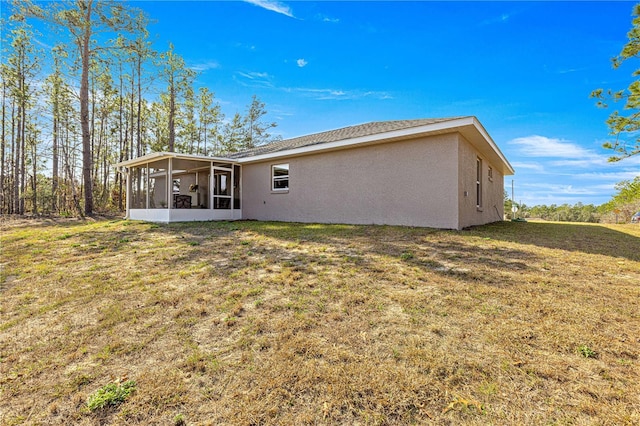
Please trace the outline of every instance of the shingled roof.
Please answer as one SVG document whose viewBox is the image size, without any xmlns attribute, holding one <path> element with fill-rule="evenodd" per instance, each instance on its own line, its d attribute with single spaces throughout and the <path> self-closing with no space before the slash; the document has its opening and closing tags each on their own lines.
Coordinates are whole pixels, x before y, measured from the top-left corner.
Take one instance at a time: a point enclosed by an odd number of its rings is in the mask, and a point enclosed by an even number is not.
<svg viewBox="0 0 640 426">
<path fill-rule="evenodd" d="M 248 150 L 236 153 L 223 154 L 224 158 L 237 159 L 254 156 L 279 152 L 297 148 L 301 148 L 320 144 L 345 140 L 377 134 L 400 130 L 459 119 L 465 117 L 448 117 L 450 118 L 427 119 L 401 120 L 390 121 L 372 122 L 323 132 L 279 141 L 264 145 Z"/>
</svg>

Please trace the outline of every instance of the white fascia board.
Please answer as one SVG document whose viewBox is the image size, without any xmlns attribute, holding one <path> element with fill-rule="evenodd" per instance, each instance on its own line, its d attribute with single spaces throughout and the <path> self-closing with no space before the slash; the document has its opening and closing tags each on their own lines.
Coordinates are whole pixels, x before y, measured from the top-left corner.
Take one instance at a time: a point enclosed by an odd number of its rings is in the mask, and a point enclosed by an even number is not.
<svg viewBox="0 0 640 426">
<path fill-rule="evenodd" d="M 143 156 L 132 159 L 127 160 L 114 164 L 113 167 L 128 167 L 140 164 L 144 164 L 151 161 L 155 161 L 163 158 L 166 153 L 160 152 L 155 152 L 153 153 L 147 154 Z"/>
</svg>

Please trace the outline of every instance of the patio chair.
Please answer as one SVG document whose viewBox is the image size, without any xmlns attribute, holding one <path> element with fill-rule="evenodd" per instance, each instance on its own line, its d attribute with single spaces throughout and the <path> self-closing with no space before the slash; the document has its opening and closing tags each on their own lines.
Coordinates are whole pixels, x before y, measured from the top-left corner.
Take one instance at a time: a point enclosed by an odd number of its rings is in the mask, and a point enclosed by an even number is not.
<svg viewBox="0 0 640 426">
<path fill-rule="evenodd" d="M 175 200 L 174 207 L 177 209 L 190 209 L 191 207 L 191 196 L 189 195 L 177 195 L 175 196 Z"/>
</svg>

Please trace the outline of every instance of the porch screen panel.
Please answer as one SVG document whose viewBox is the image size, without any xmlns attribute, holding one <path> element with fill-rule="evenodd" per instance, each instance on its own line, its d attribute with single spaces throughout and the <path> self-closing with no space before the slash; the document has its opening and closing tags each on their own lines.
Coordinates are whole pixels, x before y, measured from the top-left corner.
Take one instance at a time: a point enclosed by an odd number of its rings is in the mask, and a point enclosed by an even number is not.
<svg viewBox="0 0 640 426">
<path fill-rule="evenodd" d="M 214 169 L 214 202 L 213 209 L 231 209 L 232 188 L 231 175 L 231 170 Z"/>
<path fill-rule="evenodd" d="M 153 209 L 163 209 L 168 207 L 167 194 L 167 169 L 158 167 L 150 167 L 149 172 L 149 204 L 148 208 Z"/>
<path fill-rule="evenodd" d="M 147 209 L 147 170 L 146 165 L 142 166 L 132 168 L 130 172 L 131 184 L 131 202 L 130 207 L 133 209 Z"/>
</svg>

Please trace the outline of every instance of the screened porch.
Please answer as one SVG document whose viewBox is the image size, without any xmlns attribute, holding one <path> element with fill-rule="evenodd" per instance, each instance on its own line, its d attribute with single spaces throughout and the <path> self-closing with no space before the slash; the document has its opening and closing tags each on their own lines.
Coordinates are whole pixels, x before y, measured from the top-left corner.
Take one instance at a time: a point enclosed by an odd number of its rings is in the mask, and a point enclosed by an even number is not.
<svg viewBox="0 0 640 426">
<path fill-rule="evenodd" d="M 126 218 L 159 222 L 220 220 L 236 220 L 242 218 L 241 205 L 241 167 L 227 159 L 171 153 L 154 153 L 116 164 L 126 176 Z"/>
</svg>

